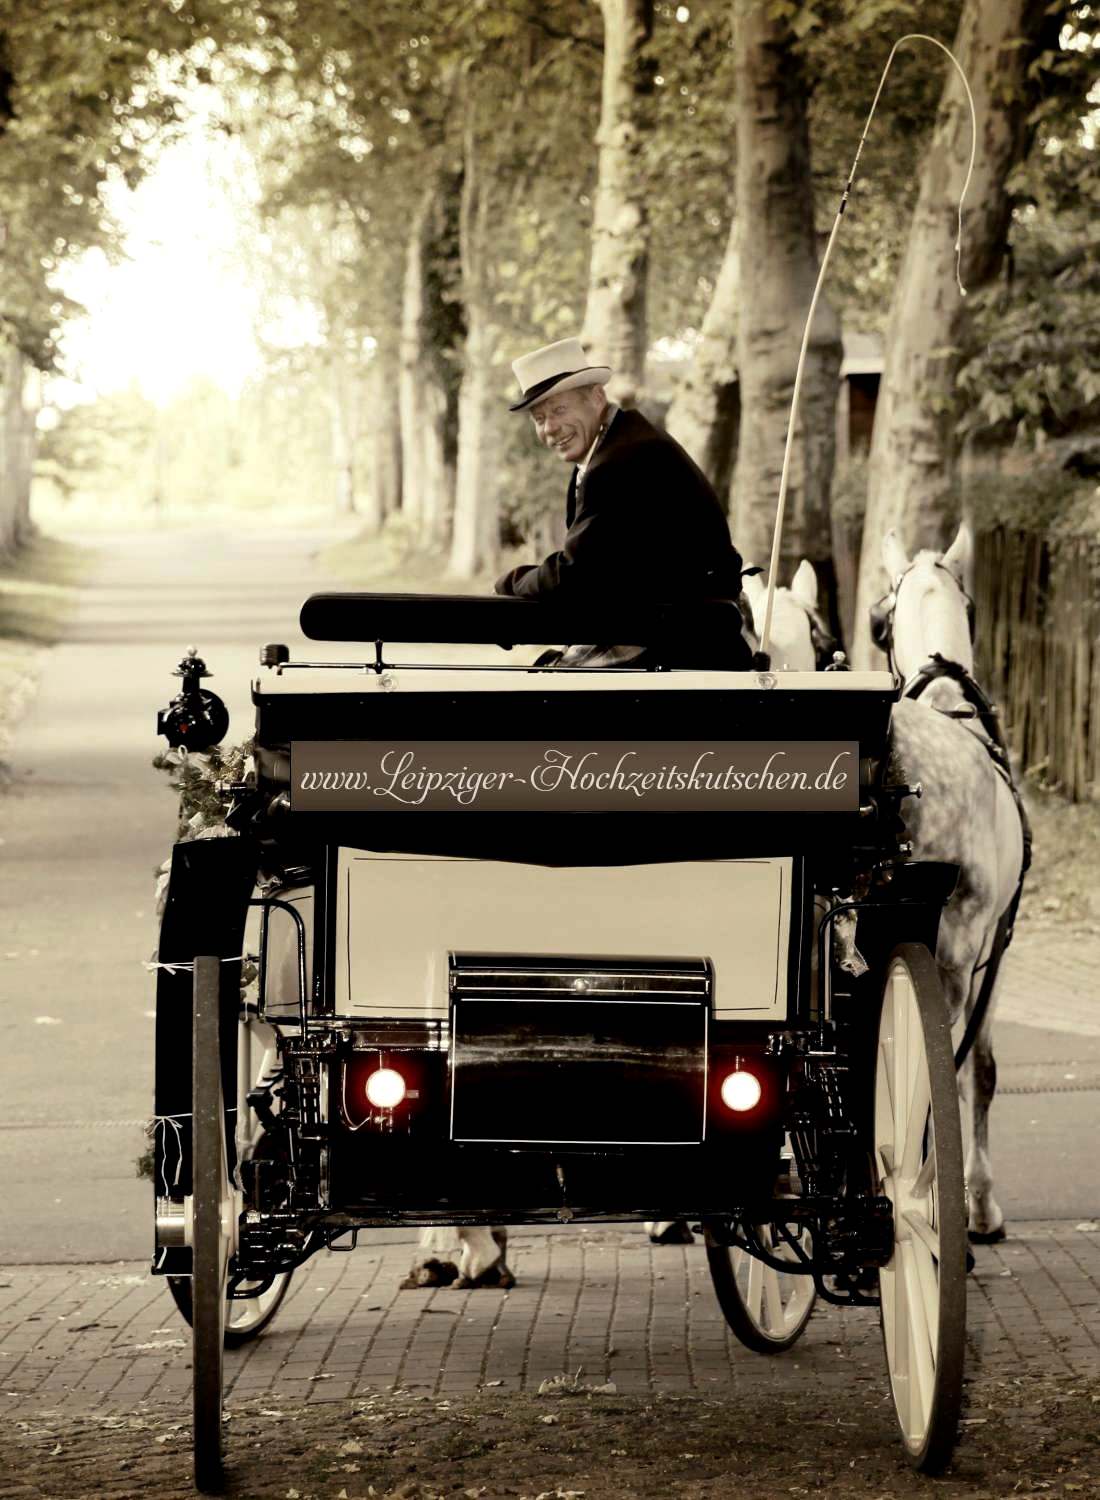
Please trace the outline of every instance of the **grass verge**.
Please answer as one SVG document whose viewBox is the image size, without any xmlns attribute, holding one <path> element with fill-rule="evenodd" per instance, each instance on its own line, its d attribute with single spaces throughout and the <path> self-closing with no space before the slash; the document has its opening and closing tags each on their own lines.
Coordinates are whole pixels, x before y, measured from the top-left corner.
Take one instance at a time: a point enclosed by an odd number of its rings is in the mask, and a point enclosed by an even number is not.
<svg viewBox="0 0 1100 1500">
<path fill-rule="evenodd" d="M 1027 918 L 1078 926 L 1100 934 L 1100 801 L 1072 804 L 1058 794 L 1029 784 L 1024 789 L 1034 836 L 1033 862 L 1025 883 L 1020 913 Z"/>
<path fill-rule="evenodd" d="M 37 683 L 41 654 L 60 639 L 75 606 L 78 588 L 94 556 L 89 550 L 55 538 L 38 535 L 14 556 L 0 560 L 0 766 L 9 751 L 14 731 L 29 702 Z"/>
</svg>

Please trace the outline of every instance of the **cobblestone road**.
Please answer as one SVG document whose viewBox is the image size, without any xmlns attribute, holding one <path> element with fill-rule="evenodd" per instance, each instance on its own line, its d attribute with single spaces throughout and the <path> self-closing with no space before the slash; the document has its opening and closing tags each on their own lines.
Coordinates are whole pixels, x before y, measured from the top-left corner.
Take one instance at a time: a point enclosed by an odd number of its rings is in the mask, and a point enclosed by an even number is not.
<svg viewBox="0 0 1100 1500">
<path fill-rule="evenodd" d="M 512 1235 L 509 1256 L 519 1280 L 513 1291 L 398 1291 L 412 1252 L 411 1244 L 364 1244 L 353 1254 L 322 1253 L 300 1271 L 276 1320 L 264 1338 L 226 1356 L 227 1404 L 249 1397 L 281 1397 L 296 1401 L 338 1401 L 385 1387 L 448 1395 L 487 1386 L 533 1390 L 544 1379 L 581 1370 L 586 1381 L 613 1381 L 620 1392 L 714 1393 L 751 1378 L 755 1387 L 806 1382 L 840 1388 L 854 1379 L 886 1382 L 877 1312 L 818 1307 L 801 1343 L 784 1359 L 762 1359 L 745 1350 L 727 1333 L 716 1305 L 702 1247 L 650 1247 L 639 1227 Z M 142 1402 L 188 1404 L 190 1385 L 190 1337 L 163 1283 L 137 1264 L 115 1266 L 10 1267 L 0 1272 L 0 1412 L 9 1420 L 41 1411 L 123 1413 Z M 1100 1375 L 1100 1223 L 1090 1227 L 1059 1222 L 1029 1223 L 1001 1246 L 980 1248 L 969 1284 L 969 1376 L 975 1381 L 1040 1373 L 1084 1378 Z"/>
</svg>

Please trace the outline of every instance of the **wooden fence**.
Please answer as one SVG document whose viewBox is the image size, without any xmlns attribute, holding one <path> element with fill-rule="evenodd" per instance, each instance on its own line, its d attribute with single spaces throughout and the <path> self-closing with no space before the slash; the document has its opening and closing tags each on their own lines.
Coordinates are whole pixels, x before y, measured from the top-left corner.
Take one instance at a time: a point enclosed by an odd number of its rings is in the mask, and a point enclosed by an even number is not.
<svg viewBox="0 0 1100 1500">
<path fill-rule="evenodd" d="M 1003 528 L 979 535 L 976 544 L 974 590 L 977 626 L 977 677 L 1000 708 L 1009 740 L 1022 765 L 1075 802 L 1100 796 L 1100 544 L 1079 538 L 1052 542 L 1040 534 Z"/>
</svg>

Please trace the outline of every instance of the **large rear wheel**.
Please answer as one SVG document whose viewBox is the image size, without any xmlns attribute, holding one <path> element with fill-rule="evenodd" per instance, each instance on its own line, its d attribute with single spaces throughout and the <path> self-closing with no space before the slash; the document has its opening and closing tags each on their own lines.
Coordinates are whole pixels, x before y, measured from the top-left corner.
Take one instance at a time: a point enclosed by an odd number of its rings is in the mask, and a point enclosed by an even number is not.
<svg viewBox="0 0 1100 1500">
<path fill-rule="evenodd" d="M 707 1256 L 712 1282 L 728 1326 L 742 1343 L 757 1353 L 774 1354 L 790 1349 L 804 1331 L 815 1305 L 816 1291 L 812 1277 L 805 1274 L 785 1274 L 740 1248 L 711 1243 L 708 1235 Z M 798 1264 L 798 1254 L 773 1225 L 754 1226 L 761 1245 L 777 1259 Z M 797 1240 L 808 1257 L 812 1251 L 808 1230 L 803 1229 Z"/>
<path fill-rule="evenodd" d="M 194 1473 L 196 1488 L 203 1493 L 217 1493 L 223 1486 L 222 1423 L 223 1366 L 229 1263 L 235 1249 L 240 1203 L 228 1175 L 220 1048 L 220 959 L 200 956 L 194 962 L 193 1021 L 192 1213 L 191 1218 L 192 1271 L 191 1275 Z"/>
<path fill-rule="evenodd" d="M 905 943 L 889 960 L 879 1027 L 874 1106 L 874 1145 L 881 1192 L 893 1203 L 894 1254 L 880 1272 L 881 1315 L 890 1381 L 902 1438 L 911 1464 L 927 1473 L 939 1472 L 948 1461 L 956 1441 L 961 1404 L 965 1340 L 966 1268 L 966 1213 L 961 1132 L 956 1079 L 946 1006 L 935 962 L 925 946 Z"/>
</svg>

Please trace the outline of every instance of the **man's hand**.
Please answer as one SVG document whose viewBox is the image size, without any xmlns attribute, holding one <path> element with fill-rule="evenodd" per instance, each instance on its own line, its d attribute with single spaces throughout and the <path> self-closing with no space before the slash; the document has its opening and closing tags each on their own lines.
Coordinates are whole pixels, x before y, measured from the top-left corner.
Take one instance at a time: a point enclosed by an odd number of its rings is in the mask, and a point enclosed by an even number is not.
<svg viewBox="0 0 1100 1500">
<path fill-rule="evenodd" d="M 494 592 L 500 595 L 515 596 L 515 584 L 525 575 L 533 570 L 534 565 L 520 565 L 504 573 L 494 584 Z"/>
</svg>

